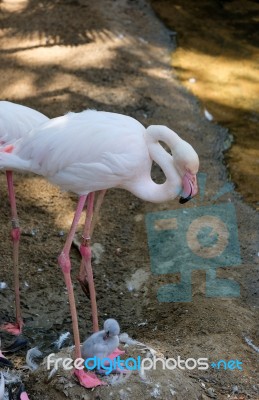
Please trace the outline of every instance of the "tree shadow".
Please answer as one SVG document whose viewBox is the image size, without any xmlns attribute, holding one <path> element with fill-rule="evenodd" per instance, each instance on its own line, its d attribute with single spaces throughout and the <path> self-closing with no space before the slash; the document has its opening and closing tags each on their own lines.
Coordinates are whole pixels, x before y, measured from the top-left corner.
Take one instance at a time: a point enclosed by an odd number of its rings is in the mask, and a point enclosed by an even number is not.
<svg viewBox="0 0 259 400">
<path fill-rule="evenodd" d="M 28 0 L 26 7 L 21 10 L 8 10 L 2 6 L 1 19 L 1 28 L 7 30 L 7 38 L 17 34 L 24 38 L 32 39 L 36 37 L 41 43 L 34 47 L 45 46 L 62 45 L 71 46 L 76 46 L 80 44 L 91 43 L 98 34 L 109 35 L 109 27 L 96 6 L 95 7 L 94 2 L 74 0 L 69 1 L 55 0 L 44 0 L 38 1 L 32 0 Z M 79 14 L 85 15 L 85 18 L 79 18 Z M 88 18 L 89 15 L 94 15 L 94 18 Z"/>
</svg>

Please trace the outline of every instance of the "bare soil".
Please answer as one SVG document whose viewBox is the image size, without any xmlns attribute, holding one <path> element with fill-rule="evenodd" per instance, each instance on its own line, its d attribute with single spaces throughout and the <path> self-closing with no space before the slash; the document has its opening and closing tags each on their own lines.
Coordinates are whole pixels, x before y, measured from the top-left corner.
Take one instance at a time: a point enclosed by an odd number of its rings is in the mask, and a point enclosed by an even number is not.
<svg viewBox="0 0 259 400">
<path fill-rule="evenodd" d="M 240 286 L 241 293 L 239 298 L 225 298 L 205 297 L 205 272 L 199 270 L 192 273 L 192 301 L 162 303 L 157 300 L 157 291 L 161 285 L 180 281 L 180 274 L 151 275 L 145 216 L 149 212 L 179 209 L 178 200 L 158 205 L 144 202 L 125 191 L 115 189 L 108 191 L 92 243 L 101 243 L 105 252 L 93 261 L 100 319 L 101 324 L 108 317 L 114 317 L 119 321 L 122 331 L 156 349 L 158 353 L 168 357 L 223 359 L 237 359 L 243 362 L 243 370 L 183 370 L 166 371 L 158 369 L 147 374 L 147 381 L 133 374 L 125 384 L 102 387 L 89 391 L 79 386 L 72 378 L 61 371 L 48 385 L 45 380 L 47 373 L 44 365 L 35 373 L 29 373 L 21 368 L 25 363 L 26 350 L 9 357 L 21 373 L 31 400 L 64 399 L 170 399 L 259 399 L 258 368 L 258 353 L 244 341 L 248 336 L 258 348 L 258 284 L 259 276 L 258 213 L 242 201 L 240 195 L 234 191 L 224 194 L 216 201 L 210 200 L 230 178 L 223 162 L 225 145 L 229 138 L 225 129 L 207 120 L 199 103 L 178 81 L 170 63 L 171 52 L 174 48 L 170 33 L 154 14 L 148 3 L 143 0 L 49 1 L 16 0 L 1 2 L 0 25 L 0 78 L 2 98 L 32 107 L 52 117 L 71 111 L 80 111 L 86 108 L 117 112 L 133 116 L 147 126 L 151 124 L 164 124 L 175 130 L 195 147 L 201 159 L 201 172 L 207 173 L 205 197 L 197 203 L 187 204 L 187 208 L 232 202 L 236 208 L 242 262 L 240 266 L 218 268 L 218 277 L 234 279 Z M 77 201 L 76 196 L 61 192 L 40 177 L 15 174 L 17 203 L 22 231 L 20 251 L 22 304 L 26 325 L 24 332 L 32 347 L 36 345 L 47 355 L 52 351 L 51 343 L 62 333 L 71 330 L 71 321 L 64 282 L 56 261 L 65 239 Z M 0 192 L 0 281 L 6 282 L 8 287 L 0 291 L 1 321 L 12 321 L 14 314 L 14 295 L 12 287 L 12 251 L 10 239 L 9 203 L 6 188 L 5 175 L 1 173 Z M 90 305 L 81 290 L 76 278 L 80 261 L 78 250 L 74 247 L 72 251 L 73 279 L 78 307 L 81 338 L 85 338 L 91 331 Z M 162 179 L 162 173 L 156 165 L 153 172 L 156 179 Z M 12 340 L 9 335 L 2 334 L 2 347 Z M 136 348 L 128 347 L 126 353 L 132 356 L 139 354 Z M 140 283 L 135 290 L 129 290 L 129 281 Z"/>
</svg>

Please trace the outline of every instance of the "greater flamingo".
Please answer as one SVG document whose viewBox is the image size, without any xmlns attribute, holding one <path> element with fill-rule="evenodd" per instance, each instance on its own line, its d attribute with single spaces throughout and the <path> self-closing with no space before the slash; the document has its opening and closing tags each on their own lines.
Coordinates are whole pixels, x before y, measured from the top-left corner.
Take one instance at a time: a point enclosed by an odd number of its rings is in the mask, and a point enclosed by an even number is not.
<svg viewBox="0 0 259 400">
<path fill-rule="evenodd" d="M 80 279 L 83 287 L 86 276 L 89 285 L 94 331 L 98 330 L 97 310 L 91 260 L 90 236 L 93 229 L 93 220 L 94 195 L 95 191 L 101 191 L 96 208 L 99 210 L 105 191 L 110 188 L 117 187 L 126 189 L 145 201 L 162 202 L 173 199 L 182 193 L 180 201 L 184 202 L 196 195 L 198 191 L 196 175 L 199 167 L 199 157 L 190 144 L 183 140 L 173 131 L 165 126 L 155 125 L 146 128 L 138 121 L 128 116 L 113 113 L 89 110 L 79 113 L 72 113 L 50 120 L 32 131 L 29 137 L 19 141 L 14 147 L 13 151 L 0 153 L 0 168 L 34 172 L 45 177 L 51 182 L 58 185 L 64 190 L 71 191 L 79 195 L 79 200 L 71 227 L 63 249 L 58 259 L 59 265 L 63 273 L 68 292 L 73 328 L 75 347 L 75 357 L 80 358 L 81 354 L 77 315 L 74 294 L 71 279 L 71 265 L 69 255 L 72 242 L 81 213 L 87 199 L 87 213 L 80 250 L 82 257 L 80 272 Z M 102 383 L 95 377 L 81 370 L 75 370 L 75 374 L 82 385 L 86 387 L 92 387 Z M 157 184 L 152 180 L 150 175 L 153 161 L 160 165 L 166 177 L 166 181 L 162 184 Z M 160 142 L 166 143 L 171 151 L 171 155 L 163 148 Z"/>
<path fill-rule="evenodd" d="M 3 151 L 8 152 L 12 151 L 13 143 L 27 135 L 31 129 L 47 121 L 47 117 L 39 112 L 25 106 L 6 101 L 0 101 L 0 152 Z M 19 281 L 19 275 L 18 254 L 20 235 L 20 230 L 17 212 L 13 182 L 13 175 L 11 170 L 7 170 L 6 173 L 9 197 L 11 208 L 11 222 L 12 226 L 11 235 L 13 243 L 13 256 L 14 278 L 15 299 L 16 313 L 16 324 L 6 324 L 0 327 L 11 333 L 16 334 L 20 334 L 23 324 L 21 313 L 20 304 Z"/>
</svg>

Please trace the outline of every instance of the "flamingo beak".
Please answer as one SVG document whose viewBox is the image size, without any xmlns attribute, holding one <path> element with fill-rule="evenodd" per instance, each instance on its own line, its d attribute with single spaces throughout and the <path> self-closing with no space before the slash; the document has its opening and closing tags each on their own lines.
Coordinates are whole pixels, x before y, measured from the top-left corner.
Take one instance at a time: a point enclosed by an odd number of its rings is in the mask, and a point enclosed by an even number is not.
<svg viewBox="0 0 259 400">
<path fill-rule="evenodd" d="M 198 193 L 198 189 L 197 178 L 195 174 L 192 174 L 188 172 L 184 175 L 183 180 L 183 186 L 182 195 L 179 200 L 180 204 L 183 204 L 192 199 Z"/>
</svg>

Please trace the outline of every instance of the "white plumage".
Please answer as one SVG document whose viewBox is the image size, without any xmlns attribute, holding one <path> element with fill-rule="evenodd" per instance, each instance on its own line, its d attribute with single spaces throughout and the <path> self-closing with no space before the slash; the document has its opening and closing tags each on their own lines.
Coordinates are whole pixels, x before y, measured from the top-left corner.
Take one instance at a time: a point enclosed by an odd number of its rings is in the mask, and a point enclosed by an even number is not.
<svg viewBox="0 0 259 400">
<path fill-rule="evenodd" d="M 79 280 L 85 291 L 88 280 L 91 303 L 94 331 L 98 329 L 97 307 L 91 262 L 90 235 L 94 225 L 92 221 L 94 200 L 94 192 L 101 191 L 96 203 L 96 214 L 99 209 L 106 189 L 117 187 L 128 190 L 143 200 L 154 202 L 162 202 L 173 199 L 182 193 L 181 203 L 187 201 L 198 193 L 196 176 L 199 166 L 198 156 L 192 146 L 182 139 L 173 131 L 165 126 L 155 125 L 146 128 L 136 120 L 128 116 L 100 111 L 87 110 L 80 113 L 71 113 L 48 121 L 30 131 L 26 137 L 17 140 L 11 152 L 0 152 L 0 168 L 8 170 L 13 169 L 32 172 L 44 176 L 51 182 L 58 185 L 64 190 L 68 190 L 76 193 L 80 196 L 75 215 L 66 242 L 58 260 L 63 273 L 68 293 L 72 318 L 75 347 L 75 358 L 81 358 L 80 339 L 75 302 L 71 277 L 71 264 L 69 256 L 71 245 L 82 210 L 87 199 L 87 215 L 80 248 L 82 260 L 79 276 Z M 105 340 L 103 335 L 106 330 L 106 325 L 104 331 L 97 332 L 83 343 L 82 351 L 85 358 L 95 355 L 100 358 L 106 357 L 118 346 L 119 342 L 118 336 L 119 330 Z M 103 384 L 98 378 L 85 374 L 83 370 L 75 370 L 75 374 L 82 385 L 89 388 Z M 151 177 L 151 171 L 153 160 L 161 167 L 166 177 L 166 181 L 162 184 L 156 184 Z M 172 154 L 166 151 L 160 142 L 167 144 Z"/>
<path fill-rule="evenodd" d="M 31 130 L 37 126 L 49 120 L 48 117 L 28 107 L 6 101 L 0 101 L 0 152 L 11 152 L 13 148 L 13 144 L 18 142 L 20 140 L 25 140 L 25 136 L 28 137 Z M 12 227 L 13 250 L 15 291 L 16 315 L 16 324 L 7 324 L 2 327 L 11 333 L 18 334 L 21 332 L 23 322 L 22 321 L 20 309 L 20 303 L 18 275 L 19 275 L 18 268 L 18 250 L 20 234 L 19 225 L 16 207 L 15 197 L 13 185 L 12 168 L 10 167 L 6 173 L 8 186 L 8 192 L 11 205 Z"/>
<path fill-rule="evenodd" d="M 49 118 L 37 111 L 25 106 L 6 101 L 0 101 L 0 145 L 4 145 L 11 144 L 19 138 L 23 138 L 29 131 L 42 123 L 46 122 Z"/>
<path fill-rule="evenodd" d="M 184 174 L 189 171 L 194 177 L 197 173 L 199 164 L 198 157 L 194 149 L 174 132 L 165 126 L 151 126 L 147 129 L 137 121 L 129 116 L 99 111 L 88 110 L 80 113 L 70 113 L 64 116 L 53 119 L 34 129 L 27 138 L 18 141 L 12 154 L 0 153 L 0 168 L 8 168 L 29 171 L 45 176 L 49 181 L 60 186 L 64 190 L 68 190 L 83 195 L 99 190 L 115 187 L 120 187 L 128 190 L 144 200 L 159 202 L 175 198 L 182 191 Z M 167 178 L 166 183 L 159 185 L 154 183 L 150 176 L 152 161 L 159 163 Z M 159 141 L 165 142 L 171 148 L 172 156 L 164 150 Z"/>
</svg>

